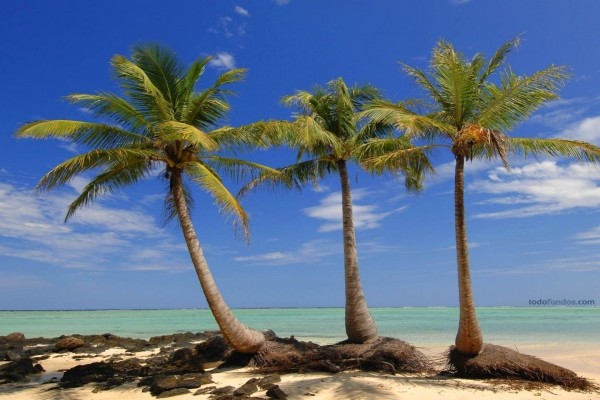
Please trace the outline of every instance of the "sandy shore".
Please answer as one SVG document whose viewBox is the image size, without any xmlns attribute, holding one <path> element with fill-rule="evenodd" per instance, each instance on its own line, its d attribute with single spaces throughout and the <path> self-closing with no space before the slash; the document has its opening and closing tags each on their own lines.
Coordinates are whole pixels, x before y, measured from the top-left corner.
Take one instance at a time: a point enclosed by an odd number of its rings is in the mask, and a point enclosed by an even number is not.
<svg viewBox="0 0 600 400">
<path fill-rule="evenodd" d="M 555 399 L 589 400 L 600 399 L 600 394 L 569 392 L 553 387 L 541 390 L 519 390 L 505 386 L 494 385 L 489 382 L 417 375 L 387 375 L 378 373 L 356 372 L 352 371 L 335 374 L 316 373 L 283 375 L 279 387 L 289 395 L 288 399 L 319 399 L 323 400 L 346 399 L 358 400 L 363 399 L 440 399 L 459 400 L 482 399 L 546 400 Z M 54 377 L 61 377 L 61 371 L 79 364 L 105 360 L 112 356 L 119 355 L 124 358 L 131 357 L 122 349 L 112 349 L 99 355 L 78 361 L 70 354 L 56 354 L 41 362 L 46 370 L 38 380 L 25 384 L 0 386 L 0 398 L 8 398 L 16 400 L 51 399 L 105 400 L 114 399 L 148 400 L 153 398 L 149 393 L 145 393 L 133 384 L 127 384 L 111 390 L 93 393 L 93 384 L 76 389 L 52 390 L 57 385 L 52 383 L 40 384 Z M 600 345 L 593 346 L 580 344 L 547 344 L 518 348 L 521 352 L 537 356 L 546 360 L 571 369 L 580 375 L 600 383 Z M 247 368 L 213 373 L 214 386 L 219 387 L 228 386 L 239 387 L 250 379 L 261 376 Z M 201 400 L 209 399 L 209 395 L 199 395 L 187 394 L 173 397 L 180 400 L 189 399 Z M 438 355 L 445 349 L 441 348 L 422 349 L 429 355 L 434 356 Z M 267 398 L 264 392 L 259 392 L 253 395 L 258 398 Z M 140 358 L 147 356 L 151 352 L 134 354 Z"/>
</svg>

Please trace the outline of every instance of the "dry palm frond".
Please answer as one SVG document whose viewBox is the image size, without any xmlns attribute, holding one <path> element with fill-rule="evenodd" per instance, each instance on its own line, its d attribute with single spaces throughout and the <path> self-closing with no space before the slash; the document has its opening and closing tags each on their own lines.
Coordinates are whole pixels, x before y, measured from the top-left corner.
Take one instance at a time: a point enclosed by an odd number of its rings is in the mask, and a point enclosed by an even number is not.
<svg viewBox="0 0 600 400">
<path fill-rule="evenodd" d="M 508 161 L 507 157 L 508 151 L 508 137 L 503 133 L 499 131 L 488 129 L 478 125 L 472 124 L 462 129 L 459 133 L 457 139 L 453 142 L 452 151 L 455 155 L 462 156 L 469 160 L 473 159 L 473 149 L 476 147 L 486 147 L 498 155 L 502 160 L 506 168 L 508 168 Z"/>
</svg>

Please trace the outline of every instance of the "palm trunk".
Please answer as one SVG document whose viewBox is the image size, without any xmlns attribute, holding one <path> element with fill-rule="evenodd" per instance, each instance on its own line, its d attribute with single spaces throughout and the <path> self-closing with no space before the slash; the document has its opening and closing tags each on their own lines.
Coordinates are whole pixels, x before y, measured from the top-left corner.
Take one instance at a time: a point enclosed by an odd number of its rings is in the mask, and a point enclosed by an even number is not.
<svg viewBox="0 0 600 400">
<path fill-rule="evenodd" d="M 346 332 L 350 341 L 356 343 L 362 343 L 377 338 L 377 329 L 374 321 L 368 309 L 364 294 L 362 290 L 358 266 L 358 261 L 355 234 L 353 220 L 352 204 L 350 186 L 346 162 L 342 160 L 338 162 L 342 193 L 343 237 L 346 307 L 345 305 L 345 318 Z"/>
<path fill-rule="evenodd" d="M 474 355 L 479 354 L 483 348 L 483 338 L 476 315 L 470 274 L 466 225 L 464 206 L 464 156 L 456 155 L 455 178 L 455 219 L 456 241 L 458 276 L 460 317 L 458 331 L 455 342 L 456 349 L 463 354 Z"/>
<path fill-rule="evenodd" d="M 176 206 L 178 217 L 189 252 L 198 278 L 210 309 L 226 340 L 235 350 L 245 353 L 253 353 L 259 350 L 266 342 L 263 334 L 247 327 L 240 322 L 233 314 L 225 302 L 218 289 L 206 261 L 190 217 L 183 190 L 181 172 L 176 170 L 172 172 L 171 183 L 171 189 Z"/>
</svg>

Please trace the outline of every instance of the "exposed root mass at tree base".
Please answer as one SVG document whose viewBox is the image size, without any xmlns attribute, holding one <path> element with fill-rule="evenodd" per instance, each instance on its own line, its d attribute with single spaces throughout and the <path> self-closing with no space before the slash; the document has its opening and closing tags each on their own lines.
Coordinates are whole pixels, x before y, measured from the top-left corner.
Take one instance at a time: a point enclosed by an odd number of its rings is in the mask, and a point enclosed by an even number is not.
<svg viewBox="0 0 600 400">
<path fill-rule="evenodd" d="M 241 364 L 257 368 L 262 372 L 268 373 L 275 372 L 281 373 L 298 372 L 326 372 L 335 373 L 348 370 L 376 371 L 390 373 L 410 373 L 433 372 L 432 365 L 424 354 L 415 347 L 401 340 L 384 337 L 380 337 L 373 341 L 362 344 L 358 344 L 343 342 L 332 345 L 321 346 L 310 342 L 300 342 L 292 337 L 288 339 L 276 338 L 268 341 L 265 347 L 253 356 L 247 357 L 235 352 L 229 356 L 224 366 L 237 365 Z"/>
<path fill-rule="evenodd" d="M 483 351 L 478 356 L 470 356 L 460 353 L 453 345 L 447 352 L 448 371 L 464 377 L 490 379 L 517 379 L 558 385 L 568 390 L 579 390 L 584 391 L 597 390 L 598 388 L 588 380 L 567 369 L 545 361 L 533 356 L 523 354 L 515 350 L 492 344 L 485 344 Z"/>
</svg>

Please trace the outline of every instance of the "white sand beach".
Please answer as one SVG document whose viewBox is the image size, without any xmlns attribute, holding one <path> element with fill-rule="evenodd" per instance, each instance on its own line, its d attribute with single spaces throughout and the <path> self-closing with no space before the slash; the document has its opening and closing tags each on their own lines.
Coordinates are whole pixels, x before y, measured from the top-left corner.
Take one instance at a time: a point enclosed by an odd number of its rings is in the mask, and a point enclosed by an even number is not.
<svg viewBox="0 0 600 400">
<path fill-rule="evenodd" d="M 282 375 L 278 386 L 292 399 L 332 400 L 337 399 L 440 399 L 459 400 L 484 399 L 545 400 L 556 399 L 589 400 L 600 399 L 600 393 L 569 392 L 557 387 L 548 386 L 543 389 L 527 390 L 481 381 L 422 375 L 392 375 L 354 371 L 335 374 L 315 373 Z M 130 354 L 121 349 L 112 349 L 99 355 L 78 361 L 73 358 L 74 354 L 56 354 L 41 362 L 46 371 L 41 377 L 40 381 L 15 385 L 3 385 L 0 389 L 0 397 L 17 400 L 50 399 L 104 400 L 115 399 L 148 400 L 153 398 L 148 392 L 144 392 L 133 384 L 127 384 L 114 389 L 93 393 L 94 385 L 88 385 L 80 388 L 52 390 L 57 387 L 55 383 L 39 384 L 45 380 L 60 376 L 62 371 L 76 365 L 105 360 L 116 355 L 126 358 L 135 356 L 141 358 L 151 353 Z M 533 345 L 518 349 L 522 352 L 537 356 L 547 361 L 566 367 L 600 384 L 600 345 L 567 344 L 555 344 Z M 214 387 L 228 386 L 239 387 L 252 378 L 261 375 L 248 368 L 213 373 Z M 191 393 L 174 397 L 178 399 L 208 399 L 210 394 L 192 395 L 196 391 L 192 388 Z M 443 348 L 424 349 L 427 355 L 436 356 L 443 352 Z M 264 392 L 257 392 L 253 396 L 257 398 L 267 398 Z"/>
</svg>

